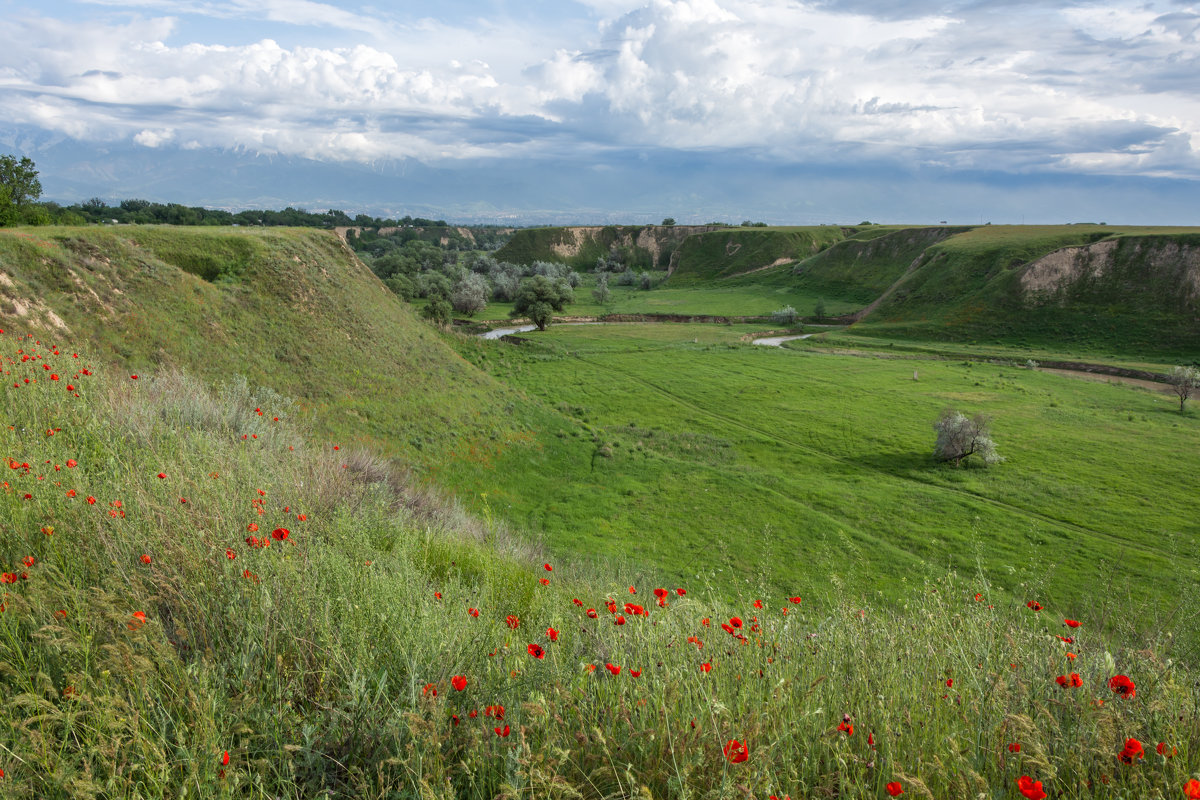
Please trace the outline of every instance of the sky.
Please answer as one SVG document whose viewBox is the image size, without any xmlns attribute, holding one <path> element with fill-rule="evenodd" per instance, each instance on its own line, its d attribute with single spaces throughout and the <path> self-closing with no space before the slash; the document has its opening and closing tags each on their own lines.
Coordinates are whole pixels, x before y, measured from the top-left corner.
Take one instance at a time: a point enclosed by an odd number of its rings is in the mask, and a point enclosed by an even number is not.
<svg viewBox="0 0 1200 800">
<path fill-rule="evenodd" d="M 30 155 L 38 164 L 47 199 L 137 198 L 226 207 L 338 207 L 348 211 L 430 213 L 466 221 L 692 221 L 759 219 L 770 222 L 1071 222 L 1200 224 L 1200 4 L 1175 0 L 1132 2 L 853 0 L 414 0 L 375 5 L 315 0 L 45 0 L 35 3 L 0 0 L 0 151 Z"/>
</svg>

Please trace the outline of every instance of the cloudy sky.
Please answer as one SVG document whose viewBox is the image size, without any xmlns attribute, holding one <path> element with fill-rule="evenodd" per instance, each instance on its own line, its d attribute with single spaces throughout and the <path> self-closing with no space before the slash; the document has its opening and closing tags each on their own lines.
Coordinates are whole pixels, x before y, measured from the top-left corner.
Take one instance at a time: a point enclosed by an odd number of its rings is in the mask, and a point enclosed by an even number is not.
<svg viewBox="0 0 1200 800">
<path fill-rule="evenodd" d="M 1200 4 L 1178 0 L 1133 2 L 862 0 L 408 0 L 376 6 L 311 0 L 43 0 L 39 3 L 0 1 L 0 150 L 34 156 L 49 198 L 134 197 L 211 205 L 336 204 L 351 211 L 440 211 L 463 218 L 512 215 L 639 220 L 671 214 L 681 221 L 752 217 L 773 222 L 939 221 L 1054 222 L 1093 220 L 1200 224 Z"/>
</svg>

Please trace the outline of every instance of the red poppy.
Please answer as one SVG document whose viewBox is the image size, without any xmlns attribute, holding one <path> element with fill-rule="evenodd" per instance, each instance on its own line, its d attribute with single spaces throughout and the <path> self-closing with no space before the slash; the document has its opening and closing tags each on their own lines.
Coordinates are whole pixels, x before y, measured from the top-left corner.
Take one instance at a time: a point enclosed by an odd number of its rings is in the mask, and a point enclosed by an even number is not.
<svg viewBox="0 0 1200 800">
<path fill-rule="evenodd" d="M 611 663 L 606 663 L 606 668 L 611 674 L 615 676 L 620 674 L 622 668 L 620 666 L 614 665 Z"/>
<path fill-rule="evenodd" d="M 953 679 L 946 679 L 945 684 L 948 688 L 952 688 L 954 683 Z"/>
<path fill-rule="evenodd" d="M 732 763 L 740 763 L 745 762 L 748 758 L 748 745 L 735 739 L 730 739 L 723 748 L 723 752 L 728 761 Z"/>
<path fill-rule="evenodd" d="M 1109 686 L 1112 691 L 1127 698 L 1132 698 L 1136 695 L 1135 684 L 1127 675 L 1117 675 L 1109 680 Z"/>
<path fill-rule="evenodd" d="M 712 666 L 711 662 L 705 662 L 700 665 L 701 671 L 707 673 L 711 672 Z"/>
<path fill-rule="evenodd" d="M 485 708 L 485 717 L 493 717 L 499 721 L 503 721 L 505 714 L 505 709 L 503 705 L 490 705 Z"/>
<path fill-rule="evenodd" d="M 271 536 L 278 541 L 283 541 L 287 539 L 290 533 L 288 529 L 280 527 L 273 530 Z"/>
<path fill-rule="evenodd" d="M 165 473 L 161 472 L 156 475 L 160 479 L 164 479 L 167 477 Z"/>
<path fill-rule="evenodd" d="M 146 564 L 150 564 L 152 561 L 151 557 L 147 554 L 141 554 L 140 559 L 141 563 Z"/>
<path fill-rule="evenodd" d="M 794 597 L 789 597 L 789 601 L 794 604 L 799 604 L 802 602 L 802 598 L 798 596 Z"/>
<path fill-rule="evenodd" d="M 1078 621 L 1070 619 L 1064 619 L 1064 624 L 1071 628 L 1077 628 L 1082 624 Z"/>
<path fill-rule="evenodd" d="M 519 618 L 515 615 L 507 615 L 505 620 L 508 627 L 515 630 L 519 627 Z"/>
<path fill-rule="evenodd" d="M 1184 792 L 1186 800 L 1200 800 L 1200 781 L 1191 778 L 1184 788 Z"/>
<path fill-rule="evenodd" d="M 236 558 L 236 552 L 231 549 L 227 549 L 225 552 L 227 559 L 232 560 Z"/>
<path fill-rule="evenodd" d="M 94 505 L 97 501 L 95 497 L 93 496 L 87 496 L 87 501 L 89 505 Z"/>
<path fill-rule="evenodd" d="M 634 586 L 630 586 L 629 585 L 628 590 L 630 594 L 636 594 L 636 590 Z"/>
<path fill-rule="evenodd" d="M 652 591 L 656 598 L 660 599 L 664 599 L 668 594 L 667 590 L 662 588 L 657 588 Z"/>
<path fill-rule="evenodd" d="M 134 374 L 135 375 L 131 375 L 130 378 L 132 380 L 138 380 L 138 375 Z"/>
<path fill-rule="evenodd" d="M 538 659 L 544 659 L 545 653 L 544 649 L 539 645 L 535 643 L 530 643 L 527 647 L 527 652 L 532 656 Z"/>
<path fill-rule="evenodd" d="M 631 668 L 629 671 L 630 677 L 637 678 L 641 676 L 642 672 L 640 669 L 636 670 Z"/>
<path fill-rule="evenodd" d="M 1036 601 L 1031 600 L 1027 602 L 1027 607 L 1034 611 L 1038 611 L 1042 610 L 1041 604 Z"/>
<path fill-rule="evenodd" d="M 498 726 L 494 728 L 494 732 L 499 736 L 503 738 L 509 736 L 510 732 L 510 726 L 506 724 L 502 728 Z"/>
<path fill-rule="evenodd" d="M 1008 746 L 1008 751 L 1011 753 L 1019 753 L 1021 749 L 1021 745 L 1018 743 L 1010 743 Z"/>
<path fill-rule="evenodd" d="M 573 598 L 572 601 L 576 606 L 582 607 L 583 605 L 582 601 L 577 598 Z"/>
<path fill-rule="evenodd" d="M 614 621 L 614 625 L 622 626 L 626 624 L 626 618 L 622 615 L 617 615 Z"/>
<path fill-rule="evenodd" d="M 69 468 L 73 468 L 77 465 L 77 461 L 73 458 L 67 460 L 66 465 Z"/>
<path fill-rule="evenodd" d="M 596 619 L 598 615 L 597 611 L 593 608 L 589 608 L 586 613 L 589 618 Z"/>
<path fill-rule="evenodd" d="M 434 594 L 435 599 L 441 600 L 442 598 L 442 593 L 439 591 L 435 591 Z"/>
<path fill-rule="evenodd" d="M 837 729 L 839 731 L 844 731 L 848 737 L 852 736 L 854 731 L 853 725 L 843 720 L 838 726 Z"/>
<path fill-rule="evenodd" d="M 1160 756 L 1164 756 L 1166 758 L 1171 758 L 1178 754 L 1177 748 L 1173 747 L 1170 748 L 1170 752 L 1168 752 L 1168 745 L 1164 742 L 1159 742 L 1156 747 L 1156 751 Z"/>
<path fill-rule="evenodd" d="M 229 763 L 230 759 L 228 751 L 224 751 L 221 760 L 221 765 L 226 767 Z"/>
<path fill-rule="evenodd" d="M 427 695 L 432 694 L 435 698 L 438 693 L 435 683 L 427 683 L 423 688 L 423 695 Z"/>
<path fill-rule="evenodd" d="M 753 604 L 754 608 L 759 609 L 763 608 L 762 602 L 760 599 L 756 599 Z"/>
<path fill-rule="evenodd" d="M 457 691 L 463 691 L 467 684 L 467 677 L 460 675 L 456 675 L 451 678 L 451 686 Z"/>
<path fill-rule="evenodd" d="M 1030 776 L 1024 775 L 1017 780 L 1018 788 L 1022 795 L 1030 800 L 1044 800 L 1047 796 L 1042 787 L 1042 781 L 1034 781 Z"/>
<path fill-rule="evenodd" d="M 1135 757 L 1139 759 L 1144 758 L 1144 750 L 1139 740 L 1129 737 L 1126 741 L 1123 749 L 1118 756 L 1122 762 L 1128 764 L 1132 763 Z"/>
<path fill-rule="evenodd" d="M 479 610 L 471 606 L 468 610 L 468 614 L 472 617 L 478 618 L 479 614 Z"/>
<path fill-rule="evenodd" d="M 543 577 L 539 579 L 539 583 L 544 586 L 549 585 L 550 582 L 548 578 Z"/>
<path fill-rule="evenodd" d="M 548 627 L 546 633 L 547 636 L 551 642 L 557 642 L 559 637 L 559 631 L 552 627 Z"/>
<path fill-rule="evenodd" d="M 546 571 L 552 571 L 553 567 L 548 563 L 546 563 L 542 565 Z"/>
<path fill-rule="evenodd" d="M 27 556 L 22 559 L 22 563 L 27 567 L 33 567 L 36 562 L 34 556 Z"/>
<path fill-rule="evenodd" d="M 676 592 L 678 596 L 685 596 L 687 593 L 685 589 L 681 588 L 676 588 Z"/>
<path fill-rule="evenodd" d="M 732 617 L 729 621 L 730 625 L 735 628 L 741 628 L 743 624 L 742 618 L 736 617 Z"/>
<path fill-rule="evenodd" d="M 890 796 L 895 797 L 904 793 L 901 783 L 897 782 L 888 782 L 885 787 L 886 790 Z"/>
</svg>

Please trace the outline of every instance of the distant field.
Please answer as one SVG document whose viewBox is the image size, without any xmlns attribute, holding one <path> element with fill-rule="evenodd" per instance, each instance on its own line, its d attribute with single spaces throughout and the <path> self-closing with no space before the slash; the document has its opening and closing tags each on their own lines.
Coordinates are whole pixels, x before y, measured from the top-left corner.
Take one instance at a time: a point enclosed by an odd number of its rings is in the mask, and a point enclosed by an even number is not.
<svg viewBox="0 0 1200 800">
<path fill-rule="evenodd" d="M 751 347 L 738 342 L 753 326 L 624 325 L 600 327 L 557 327 L 525 337 L 531 345 L 463 341 L 464 355 L 579 422 L 579 428 L 526 460 L 497 462 L 493 476 L 450 463 L 442 475 L 489 497 L 489 504 L 559 549 L 653 563 L 672 573 L 721 585 L 801 586 L 810 593 L 894 594 L 904 582 L 944 567 L 975 573 L 1013 593 L 1095 601 L 1096 618 L 1110 613 L 1096 593 L 1130 600 L 1153 615 L 1181 598 L 1200 569 L 1192 491 L 1200 426 L 1196 413 L 1179 415 L 1173 397 L 1016 368 L 947 361 L 919 361 L 919 380 L 913 381 L 914 362 Z M 932 463 L 933 421 L 947 405 L 991 415 L 1003 463 L 990 469 L 958 469 Z M 697 576 L 696 563 L 714 565 Z"/>
</svg>

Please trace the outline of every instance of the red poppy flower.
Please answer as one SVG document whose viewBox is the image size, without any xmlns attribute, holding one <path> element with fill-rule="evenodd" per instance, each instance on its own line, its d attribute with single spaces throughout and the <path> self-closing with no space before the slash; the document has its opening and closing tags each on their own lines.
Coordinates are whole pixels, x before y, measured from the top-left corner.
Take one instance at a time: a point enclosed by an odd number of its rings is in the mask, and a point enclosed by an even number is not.
<svg viewBox="0 0 1200 800">
<path fill-rule="evenodd" d="M 289 530 L 281 527 L 273 530 L 271 536 L 278 541 L 283 541 L 287 539 L 289 535 Z"/>
<path fill-rule="evenodd" d="M 442 598 L 442 593 L 439 591 L 435 591 L 434 594 L 435 599 L 441 600 Z"/>
<path fill-rule="evenodd" d="M 730 625 L 735 628 L 741 628 L 743 624 L 742 618 L 736 617 L 732 617 L 729 621 Z"/>
<path fill-rule="evenodd" d="M 842 721 L 837 728 L 838 731 L 844 731 L 848 737 L 852 736 L 854 729 L 853 725 L 845 721 Z"/>
<path fill-rule="evenodd" d="M 723 752 L 728 761 L 732 763 L 740 763 L 745 762 L 748 758 L 748 745 L 735 739 L 730 739 L 723 748 Z"/>
<path fill-rule="evenodd" d="M 456 675 L 451 678 L 451 686 L 457 691 L 463 691 L 467 684 L 467 677 L 460 675 Z"/>
<path fill-rule="evenodd" d="M 1109 680 L 1109 686 L 1112 691 L 1127 698 L 1132 698 L 1136 695 L 1135 684 L 1127 675 L 1117 675 Z"/>
<path fill-rule="evenodd" d="M 1036 601 L 1031 600 L 1027 602 L 1027 607 L 1036 612 L 1042 610 L 1041 604 Z"/>
<path fill-rule="evenodd" d="M 549 585 L 550 582 L 548 578 L 543 577 L 539 579 L 539 583 L 544 586 Z"/>
<path fill-rule="evenodd" d="M 1019 753 L 1021 749 L 1021 745 L 1018 743 L 1010 743 L 1008 746 L 1008 751 L 1011 753 Z"/>
<path fill-rule="evenodd" d="M 151 557 L 147 554 L 141 554 L 140 559 L 141 563 L 146 564 L 150 564 L 152 561 Z"/>
<path fill-rule="evenodd" d="M 498 726 L 494 728 L 494 732 L 499 736 L 503 738 L 509 736 L 510 732 L 510 726 L 506 724 L 502 728 Z"/>
<path fill-rule="evenodd" d="M 73 468 L 78 465 L 76 459 L 68 459 L 65 465 L 69 468 Z"/>
<path fill-rule="evenodd" d="M 97 502 L 96 498 L 92 496 L 88 496 L 87 501 L 89 505 L 93 505 Z"/>
<path fill-rule="evenodd" d="M 637 678 L 641 676 L 642 672 L 640 669 L 636 670 L 631 668 L 629 671 L 630 677 Z"/>
<path fill-rule="evenodd" d="M 678 596 L 685 596 L 687 593 L 685 589 L 681 588 L 676 588 L 676 592 Z"/>
<path fill-rule="evenodd" d="M 576 606 L 582 607 L 583 605 L 582 601 L 577 598 L 573 598 L 572 601 Z"/>
<path fill-rule="evenodd" d="M 539 645 L 535 643 L 530 643 L 527 647 L 527 652 L 532 656 L 538 659 L 544 659 L 545 653 L 544 649 Z"/>
<path fill-rule="evenodd" d="M 1071 628 L 1077 628 L 1082 624 L 1078 621 L 1070 619 L 1064 619 L 1064 624 Z"/>
<path fill-rule="evenodd" d="M 220 762 L 222 766 L 228 766 L 230 759 L 228 751 L 224 751 Z"/>
<path fill-rule="evenodd" d="M 247 531 L 252 532 L 257 532 L 259 528 L 258 524 L 251 522 L 247 527 Z"/>
<path fill-rule="evenodd" d="M 662 588 L 657 588 L 652 591 L 656 598 L 661 599 L 665 598 L 668 594 L 667 590 Z"/>
<path fill-rule="evenodd" d="M 634 586 L 630 586 L 629 585 L 628 590 L 630 594 L 636 594 L 636 590 Z"/>
<path fill-rule="evenodd" d="M 479 614 L 479 610 L 471 606 L 468 610 L 468 614 L 472 617 L 478 618 Z"/>
<path fill-rule="evenodd" d="M 488 705 L 485 710 L 485 717 L 493 717 L 497 720 L 503 720 L 505 715 L 505 709 L 503 705 Z"/>
<path fill-rule="evenodd" d="M 1166 758 L 1171 758 L 1178 754 L 1177 748 L 1173 747 L 1170 748 L 1170 752 L 1168 752 L 1168 745 L 1164 742 L 1159 742 L 1156 747 L 1156 751 L 1160 756 L 1164 756 Z"/>
<path fill-rule="evenodd" d="M 156 475 L 160 479 L 164 479 L 167 477 L 165 473 L 161 472 Z"/>
<path fill-rule="evenodd" d="M 1123 750 L 1119 753 L 1119 759 L 1124 763 L 1128 764 L 1132 763 L 1135 757 L 1140 759 L 1144 758 L 1144 750 L 1139 740 L 1132 738 L 1126 740 Z"/>
<path fill-rule="evenodd" d="M 763 607 L 762 602 L 760 599 L 756 599 L 753 604 L 753 607 L 757 609 L 761 609 Z"/>
<path fill-rule="evenodd" d="M 542 565 L 546 571 L 552 571 L 553 567 L 548 563 L 546 563 Z"/>
<path fill-rule="evenodd" d="M 32 556 L 27 556 L 22 559 L 22 563 L 27 567 L 33 567 L 36 562 L 35 558 Z"/>
<path fill-rule="evenodd" d="M 799 604 L 802 602 L 802 598 L 798 596 L 794 597 L 789 597 L 789 601 L 794 604 Z"/>
<path fill-rule="evenodd" d="M 546 632 L 547 636 L 551 642 L 557 642 L 559 637 L 559 631 L 553 627 L 549 627 Z"/>
<path fill-rule="evenodd" d="M 225 552 L 227 559 L 232 560 L 236 558 L 236 552 L 231 549 L 227 549 Z"/>
<path fill-rule="evenodd" d="M 900 782 L 888 782 L 885 787 L 886 790 L 890 796 L 895 797 L 904 793 L 902 786 Z"/>
<path fill-rule="evenodd" d="M 614 625 L 622 626 L 626 624 L 626 618 L 622 615 L 617 615 L 614 621 Z"/>
<path fill-rule="evenodd" d="M 589 608 L 586 613 L 589 618 L 596 619 L 598 615 L 597 611 L 593 608 Z"/>
<path fill-rule="evenodd" d="M 701 671 L 707 673 L 711 672 L 712 666 L 711 662 L 705 662 L 700 665 Z"/>
<path fill-rule="evenodd" d="M 952 688 L 954 683 L 953 679 L 946 679 L 945 684 L 948 688 Z"/>
<path fill-rule="evenodd" d="M 519 618 L 515 615 L 507 615 L 505 620 L 508 627 L 515 630 L 519 627 Z"/>
<path fill-rule="evenodd" d="M 435 683 L 427 683 L 423 688 L 423 695 L 427 695 L 432 694 L 435 698 L 437 695 L 437 689 Z"/>
<path fill-rule="evenodd" d="M 1184 792 L 1186 800 L 1200 800 L 1200 781 L 1191 778 L 1184 788 Z"/>
<path fill-rule="evenodd" d="M 615 676 L 620 674 L 622 668 L 620 666 L 614 665 L 611 663 L 606 663 L 606 668 L 611 674 Z"/>
<path fill-rule="evenodd" d="M 1018 788 L 1022 795 L 1030 800 L 1043 800 L 1048 796 L 1043 790 L 1041 781 L 1035 781 L 1029 776 L 1025 775 L 1020 777 L 1017 781 Z"/>
<path fill-rule="evenodd" d="M 138 375 L 134 374 L 135 375 L 131 375 L 130 378 L 132 380 L 138 380 Z"/>
</svg>

